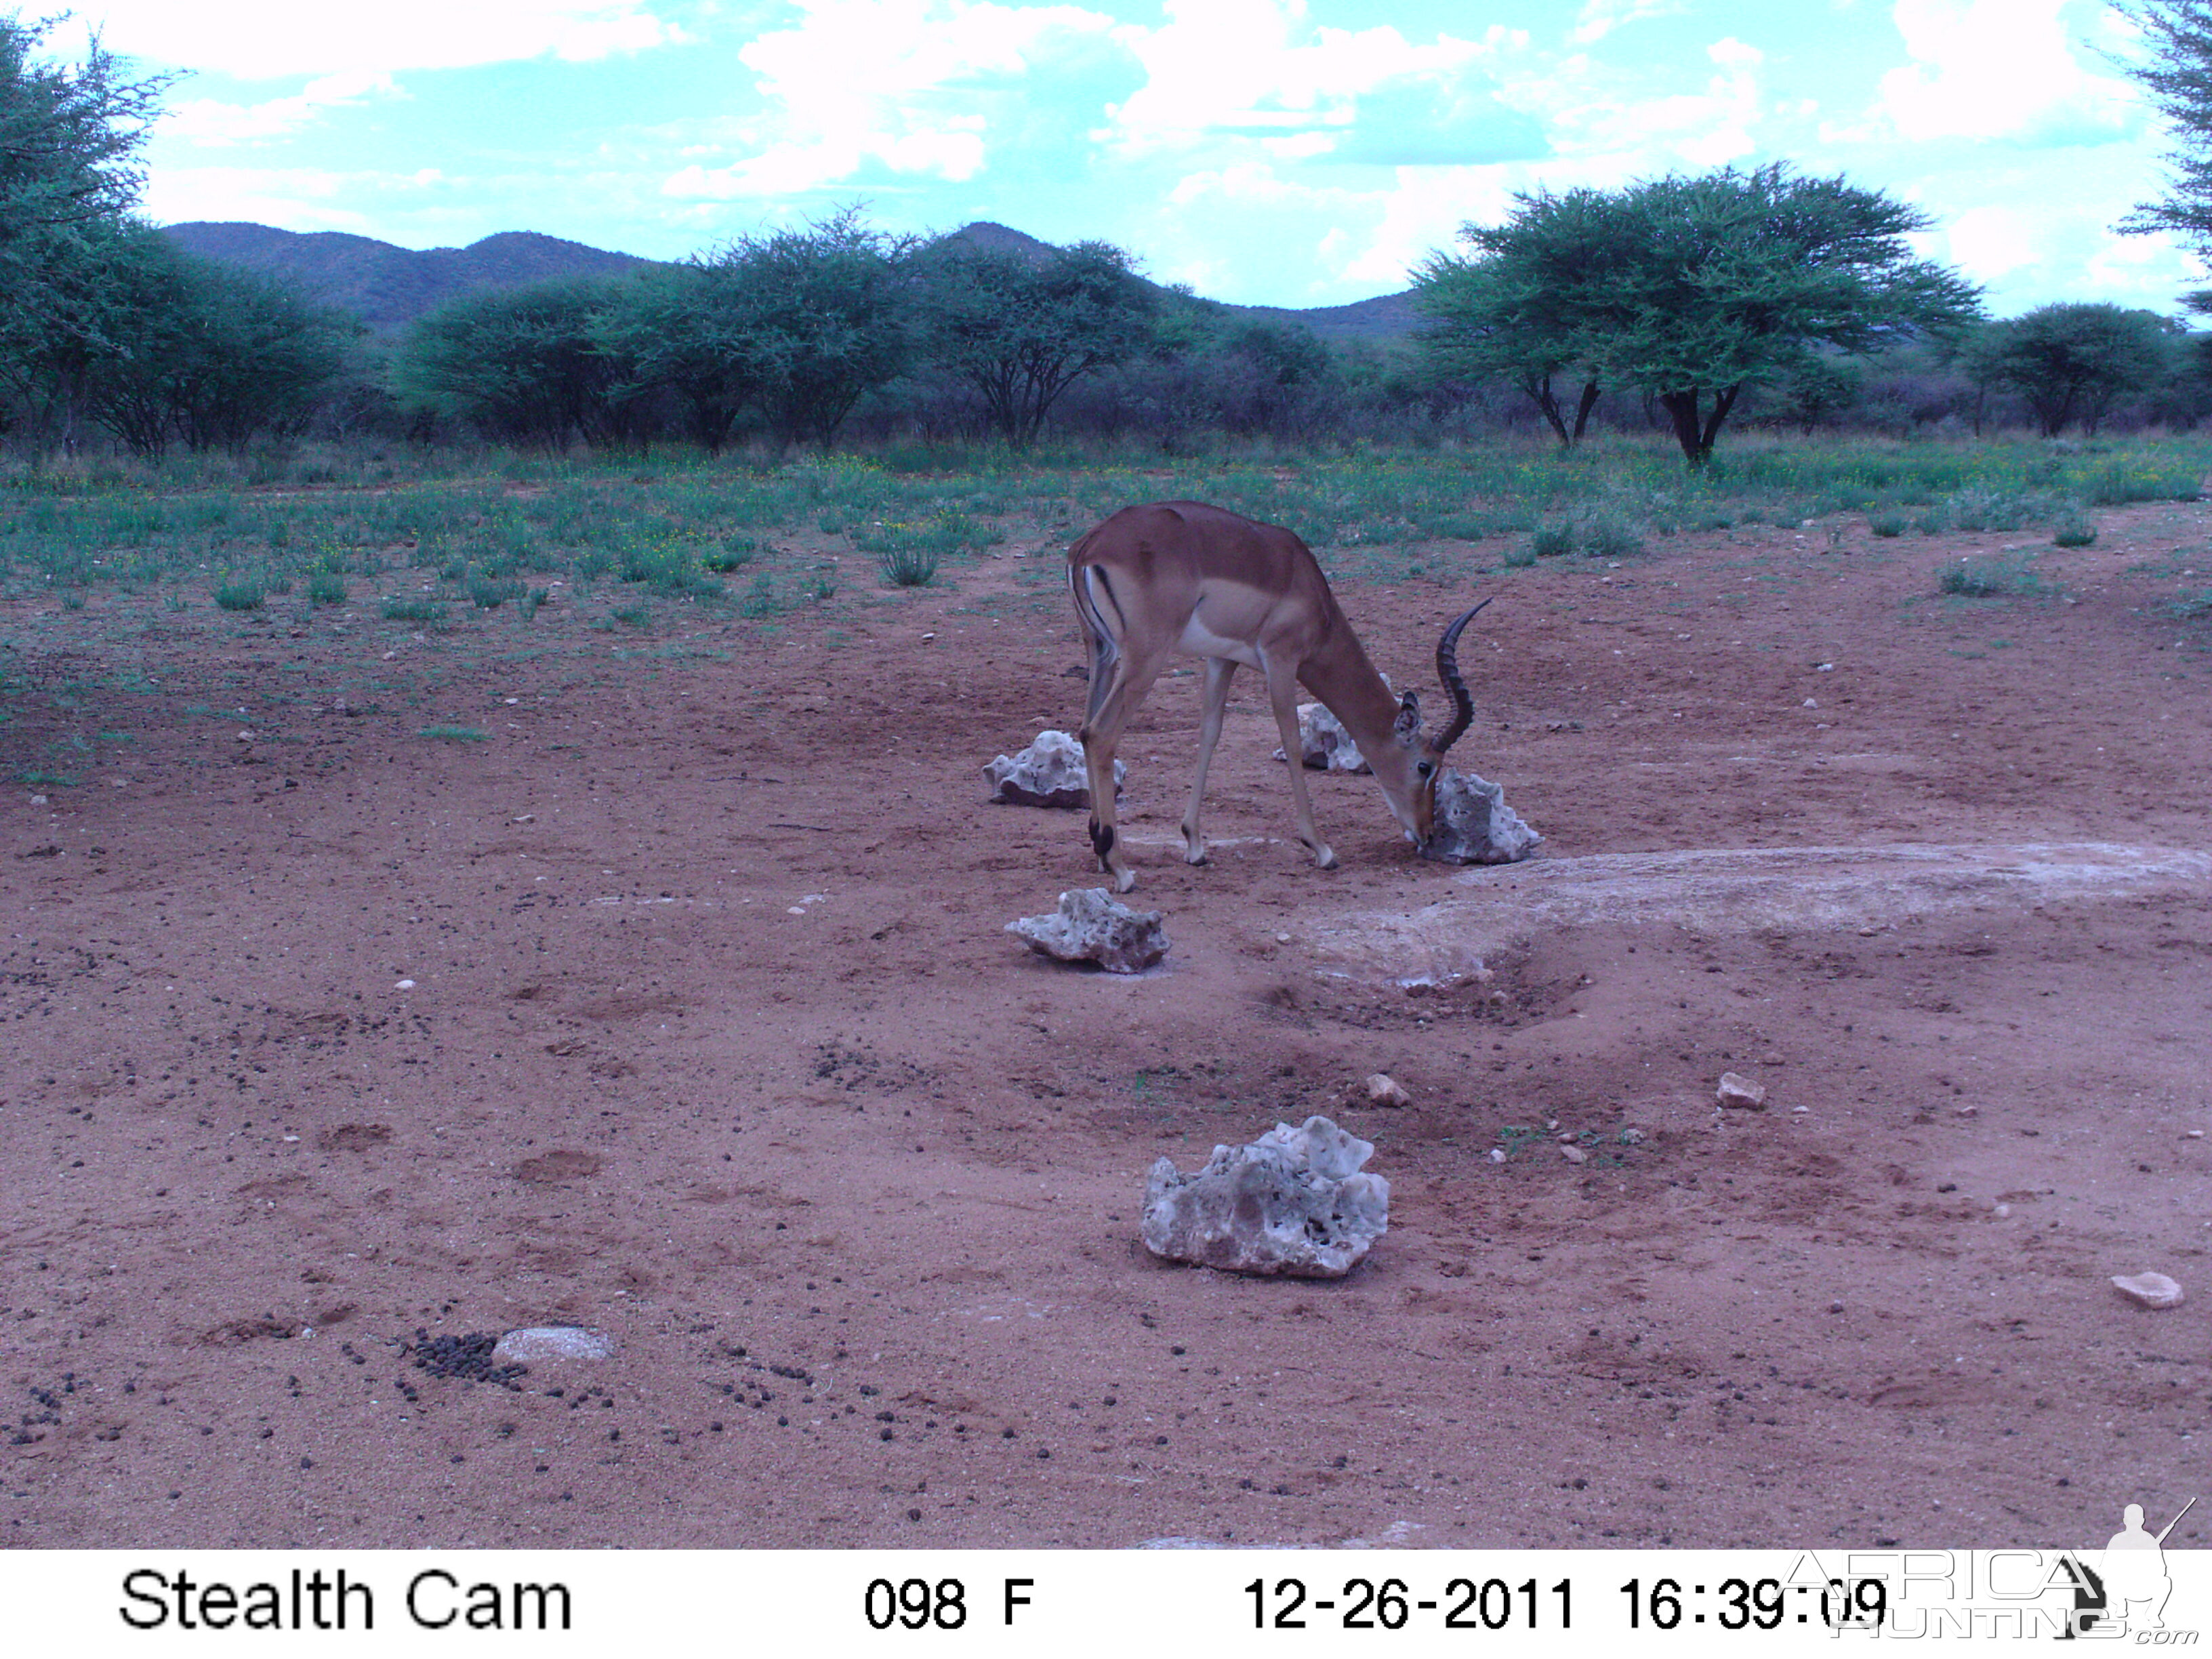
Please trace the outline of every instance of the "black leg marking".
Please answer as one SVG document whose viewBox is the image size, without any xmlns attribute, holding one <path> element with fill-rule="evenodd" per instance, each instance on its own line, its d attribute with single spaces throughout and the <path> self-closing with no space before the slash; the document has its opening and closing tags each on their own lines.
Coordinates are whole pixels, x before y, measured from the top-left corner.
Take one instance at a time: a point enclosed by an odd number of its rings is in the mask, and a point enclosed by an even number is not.
<svg viewBox="0 0 2212 1659">
<path fill-rule="evenodd" d="M 1110 868 L 1109 855 L 1115 843 L 1115 830 L 1110 826 L 1103 826 L 1096 817 L 1090 819 L 1089 833 L 1095 851 L 1102 864 Z"/>
</svg>

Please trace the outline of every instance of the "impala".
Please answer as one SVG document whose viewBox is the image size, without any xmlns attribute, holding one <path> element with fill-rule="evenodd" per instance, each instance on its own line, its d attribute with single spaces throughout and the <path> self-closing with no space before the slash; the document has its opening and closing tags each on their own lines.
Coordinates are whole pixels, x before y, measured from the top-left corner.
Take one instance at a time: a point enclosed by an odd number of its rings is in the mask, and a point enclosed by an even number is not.
<svg viewBox="0 0 2212 1659">
<path fill-rule="evenodd" d="M 1322 869 L 1337 863 L 1313 821 L 1300 757 L 1296 689 L 1303 682 L 1351 733 L 1409 839 L 1419 848 L 1433 832 L 1436 784 L 1444 754 L 1473 720 L 1473 703 L 1456 666 L 1457 640 L 1480 603 L 1445 629 L 1436 652 L 1438 674 L 1456 709 L 1451 723 L 1434 738 L 1422 738 L 1417 694 L 1395 698 L 1362 648 L 1310 549 L 1293 532 L 1207 505 L 1177 501 L 1120 510 L 1073 545 L 1068 555 L 1070 587 L 1088 646 L 1089 696 L 1082 732 L 1092 806 L 1090 832 L 1096 854 L 1122 893 L 1137 880 L 1116 830 L 1113 765 L 1120 734 L 1174 653 L 1205 659 L 1200 738 L 1194 784 L 1181 828 L 1188 864 L 1206 862 L 1200 809 L 1232 677 L 1240 665 L 1261 671 L 1287 757 L 1300 838 Z"/>
</svg>

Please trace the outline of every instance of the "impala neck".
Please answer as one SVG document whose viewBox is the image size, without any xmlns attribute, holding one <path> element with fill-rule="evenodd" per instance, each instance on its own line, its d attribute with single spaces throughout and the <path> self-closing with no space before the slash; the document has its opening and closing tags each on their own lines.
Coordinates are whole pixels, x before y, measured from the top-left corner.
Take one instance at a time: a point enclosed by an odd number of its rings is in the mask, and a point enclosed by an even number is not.
<svg viewBox="0 0 2212 1659">
<path fill-rule="evenodd" d="M 1343 615 L 1334 608 L 1325 642 L 1302 666 L 1298 677 L 1346 729 L 1371 766 L 1376 757 L 1387 753 L 1395 742 L 1394 730 L 1400 702 L 1372 665 Z"/>
</svg>

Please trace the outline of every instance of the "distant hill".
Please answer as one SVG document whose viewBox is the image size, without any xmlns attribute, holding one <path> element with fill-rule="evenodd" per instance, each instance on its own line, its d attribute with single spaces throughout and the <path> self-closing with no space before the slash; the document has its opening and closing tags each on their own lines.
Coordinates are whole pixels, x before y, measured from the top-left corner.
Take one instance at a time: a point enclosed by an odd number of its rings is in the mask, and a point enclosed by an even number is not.
<svg viewBox="0 0 2212 1659">
<path fill-rule="evenodd" d="M 462 248 L 407 249 L 366 237 L 332 232 L 299 234 L 252 223 L 191 222 L 166 227 L 164 233 L 195 255 L 295 279 L 325 301 L 355 311 L 376 333 L 395 332 L 439 304 L 460 294 L 572 276 L 619 275 L 657 262 L 530 232 L 501 232 Z M 1211 302 L 1231 315 L 1304 325 L 1330 342 L 1399 340 L 1421 324 L 1408 292 L 1380 296 L 1347 305 L 1304 310 Z M 977 221 L 946 235 L 981 249 L 1043 259 L 1053 246 L 1005 225 Z"/>
<path fill-rule="evenodd" d="M 1260 320 L 1305 325 L 1323 339 L 1340 343 L 1353 340 L 1388 341 L 1407 337 L 1425 320 L 1413 305 L 1411 290 L 1334 307 L 1303 309 L 1238 305 L 1220 301 L 1205 302 L 1223 313 Z M 975 222 L 947 234 L 943 240 L 963 242 L 990 252 L 1011 253 L 1040 262 L 1054 251 L 1054 246 L 1016 229 L 991 222 Z"/>
<path fill-rule="evenodd" d="M 252 223 L 192 222 L 165 227 L 165 234 L 195 255 L 294 278 L 325 301 L 355 311 L 377 332 L 395 331 L 447 299 L 477 290 L 515 287 L 556 278 L 618 274 L 655 263 L 532 232 L 494 234 L 465 248 L 406 249 L 372 239 L 341 233 L 294 233 Z"/>
</svg>

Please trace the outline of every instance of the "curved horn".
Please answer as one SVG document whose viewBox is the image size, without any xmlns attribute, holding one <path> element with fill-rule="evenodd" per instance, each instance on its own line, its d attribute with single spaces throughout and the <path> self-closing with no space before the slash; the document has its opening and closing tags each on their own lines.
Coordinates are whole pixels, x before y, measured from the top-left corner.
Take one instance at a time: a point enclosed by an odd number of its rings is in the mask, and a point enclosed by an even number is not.
<svg viewBox="0 0 2212 1659">
<path fill-rule="evenodd" d="M 1454 701 L 1456 712 L 1452 723 L 1428 745 L 1440 757 L 1465 732 L 1474 719 L 1472 698 L 1457 668 L 1457 647 L 1459 636 L 1470 620 L 1491 601 L 1487 598 L 1461 615 L 1443 632 L 1437 651 L 1437 667 L 1441 682 Z"/>
</svg>

